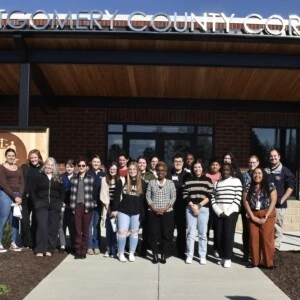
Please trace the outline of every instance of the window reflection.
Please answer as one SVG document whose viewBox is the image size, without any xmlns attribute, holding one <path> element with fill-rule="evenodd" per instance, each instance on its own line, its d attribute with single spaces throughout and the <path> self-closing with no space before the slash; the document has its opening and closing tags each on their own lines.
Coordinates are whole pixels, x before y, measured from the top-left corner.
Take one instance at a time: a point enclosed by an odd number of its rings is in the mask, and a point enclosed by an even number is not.
<svg viewBox="0 0 300 300">
<path fill-rule="evenodd" d="M 155 152 L 155 140 L 135 139 L 130 139 L 129 146 L 129 155 L 131 158 L 132 159 L 136 160 L 138 157 L 142 155 L 147 157 L 149 159 Z"/>
<path fill-rule="evenodd" d="M 123 146 L 123 135 L 119 134 L 108 134 L 108 142 L 107 146 L 108 152 L 108 162 L 117 161 L 118 155 L 118 153 L 122 150 Z"/>
<path fill-rule="evenodd" d="M 166 133 L 193 133 L 194 131 L 194 127 L 192 126 L 174 126 L 154 125 L 127 125 L 127 132 L 143 132 L 145 133 L 149 132 Z"/>
</svg>

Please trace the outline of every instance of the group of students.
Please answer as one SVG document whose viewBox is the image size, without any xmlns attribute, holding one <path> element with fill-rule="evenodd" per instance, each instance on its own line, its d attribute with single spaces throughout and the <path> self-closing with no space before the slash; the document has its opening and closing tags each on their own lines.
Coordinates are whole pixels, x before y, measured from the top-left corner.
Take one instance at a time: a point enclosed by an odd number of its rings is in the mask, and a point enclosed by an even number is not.
<svg viewBox="0 0 300 300">
<path fill-rule="evenodd" d="M 233 248 L 235 228 L 239 213 L 243 216 L 243 244 L 244 258 L 248 261 L 250 252 L 251 261 L 247 267 L 256 267 L 260 265 L 273 269 L 274 246 L 275 207 L 286 207 L 286 199 L 293 191 L 295 180 L 292 174 L 280 163 L 280 153 L 275 149 L 270 152 L 270 161 L 272 165 L 272 153 L 279 158 L 267 171 L 259 166 L 258 156 L 251 156 L 249 160 L 249 171 L 243 174 L 235 165 L 232 153 L 225 153 L 220 161 L 214 157 L 209 163 L 209 172 L 205 172 L 204 162 L 188 153 L 185 158 L 179 154 L 174 156 L 172 168 L 155 156 L 151 158 L 149 169 L 146 157 L 142 156 L 131 162 L 126 154 L 121 152 L 118 157 L 118 161 L 110 163 L 105 173 L 101 168 L 101 161 L 98 155 L 94 155 L 89 163 L 85 158 L 79 158 L 76 162 L 70 159 L 66 164 L 66 172 L 60 176 L 55 158 L 48 157 L 44 164 L 39 151 L 35 149 L 29 152 L 28 163 L 19 168 L 14 164 L 16 152 L 9 148 L 5 153 L 6 161 L 0 168 L 0 242 L 1 244 L 5 224 L 8 218 L 12 226 L 11 250 L 20 251 L 17 243 L 18 223 L 12 213 L 11 204 L 22 205 L 23 213 L 21 232 L 23 246 L 32 247 L 37 257 L 52 256 L 57 246 L 58 232 L 60 239 L 60 251 L 63 252 L 66 245 L 65 238 L 66 228 L 69 229 L 71 244 L 75 259 L 84 259 L 87 255 L 100 254 L 101 233 L 100 221 L 104 222 L 106 229 L 106 248 L 105 257 L 117 257 L 122 262 L 135 261 L 135 254 L 139 240 L 139 229 L 142 228 L 141 256 L 148 256 L 147 250 L 152 249 L 152 263 L 166 263 L 168 257 L 174 253 L 188 264 L 194 261 L 194 247 L 197 231 L 199 238 L 199 263 L 206 265 L 208 235 L 212 225 L 214 233 L 214 255 L 220 259 L 219 263 L 226 268 L 230 267 Z M 270 176 L 278 171 L 278 167 L 288 173 L 288 189 L 283 191 L 277 176 Z M 175 251 L 173 247 L 173 237 L 175 227 L 177 232 Z M 125 255 L 127 237 L 129 237 L 128 259 Z M 0 253 L 7 250 L 0 244 Z M 75 166 L 79 169 L 75 174 Z M 31 222 L 29 216 L 32 211 Z"/>
</svg>

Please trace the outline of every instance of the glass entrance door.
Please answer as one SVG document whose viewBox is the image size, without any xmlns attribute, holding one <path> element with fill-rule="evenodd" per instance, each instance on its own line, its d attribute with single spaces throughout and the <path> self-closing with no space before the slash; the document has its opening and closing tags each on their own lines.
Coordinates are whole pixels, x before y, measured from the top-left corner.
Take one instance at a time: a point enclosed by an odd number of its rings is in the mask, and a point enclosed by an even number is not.
<svg viewBox="0 0 300 300">
<path fill-rule="evenodd" d="M 204 159 L 206 163 L 213 154 L 213 127 L 208 125 L 200 125 L 196 124 L 192 125 L 188 125 L 142 124 L 108 124 L 108 135 L 107 139 L 108 143 L 107 148 L 107 155 L 108 161 L 117 160 L 117 154 L 122 150 L 126 152 L 132 160 L 136 160 L 141 155 L 146 156 L 149 160 L 154 153 L 162 160 L 166 161 L 170 166 L 172 162 L 172 157 L 176 154 L 180 154 L 184 156 L 189 152 L 193 153 L 197 157 Z"/>
</svg>

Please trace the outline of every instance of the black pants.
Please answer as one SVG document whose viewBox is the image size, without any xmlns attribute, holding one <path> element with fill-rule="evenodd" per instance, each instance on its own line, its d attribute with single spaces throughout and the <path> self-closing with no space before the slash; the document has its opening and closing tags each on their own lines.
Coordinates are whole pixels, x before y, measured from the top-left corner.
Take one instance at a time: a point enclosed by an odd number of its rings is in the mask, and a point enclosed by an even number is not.
<svg viewBox="0 0 300 300">
<path fill-rule="evenodd" d="M 169 247 L 171 241 L 173 237 L 174 219 L 174 215 L 173 211 L 166 213 L 162 215 L 156 215 L 154 212 L 150 211 L 148 213 L 149 235 L 149 239 L 150 245 L 154 254 L 158 254 L 158 242 L 160 245 L 162 254 L 167 254 Z"/>
<path fill-rule="evenodd" d="M 142 237 L 141 254 L 144 255 L 145 255 L 147 251 L 149 242 L 149 226 L 148 215 L 147 213 L 144 217 L 144 218 L 141 223 L 142 233 Z"/>
<path fill-rule="evenodd" d="M 36 238 L 36 242 L 35 253 L 42 253 L 49 252 L 53 253 L 56 247 L 57 243 L 57 239 L 59 227 L 60 218 L 61 210 L 48 208 L 37 208 L 36 211 L 37 231 Z"/>
<path fill-rule="evenodd" d="M 249 234 L 248 221 L 246 215 L 246 211 L 244 207 L 242 206 L 241 210 L 241 214 L 243 230 L 242 237 L 243 245 L 243 249 L 244 255 L 248 256 L 249 254 Z"/>
<path fill-rule="evenodd" d="M 174 215 L 175 227 L 177 230 L 176 246 L 177 254 L 178 257 L 185 257 L 186 247 L 186 207 L 178 204 L 174 206 Z"/>
<path fill-rule="evenodd" d="M 71 209 L 67 204 L 65 207 L 65 209 L 63 221 L 63 230 L 66 237 L 66 230 L 68 227 L 70 239 L 70 245 L 72 250 L 73 250 L 75 242 L 75 229 L 74 220 L 74 216 Z"/>
<path fill-rule="evenodd" d="M 31 199 L 25 196 L 22 200 L 22 210 L 21 229 L 21 233 L 22 245 L 25 247 L 35 248 L 36 232 L 36 223 L 35 212 L 33 203 Z M 30 219 L 30 214 L 31 216 L 31 222 Z"/>
<path fill-rule="evenodd" d="M 209 209 L 209 217 L 207 233 L 207 241 L 209 241 L 209 233 L 211 228 L 213 231 L 213 247 L 214 251 L 219 251 L 219 247 L 220 243 L 218 241 L 216 231 L 216 226 L 217 218 L 218 218 L 214 211 L 213 210 L 211 206 Z"/>
<path fill-rule="evenodd" d="M 238 219 L 238 214 L 239 213 L 235 212 L 228 217 L 224 218 L 219 218 L 217 219 L 216 228 L 217 239 L 220 241 L 220 245 L 219 252 L 221 258 L 226 259 L 231 259 L 233 250 L 234 238 L 235 231 L 237 219 Z"/>
</svg>

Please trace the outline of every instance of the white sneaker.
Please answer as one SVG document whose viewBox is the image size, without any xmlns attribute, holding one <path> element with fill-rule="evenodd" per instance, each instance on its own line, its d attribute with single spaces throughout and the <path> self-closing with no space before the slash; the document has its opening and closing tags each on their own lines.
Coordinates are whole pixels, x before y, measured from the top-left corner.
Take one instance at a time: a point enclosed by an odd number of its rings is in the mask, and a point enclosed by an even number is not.
<svg viewBox="0 0 300 300">
<path fill-rule="evenodd" d="M 130 252 L 129 255 L 129 260 L 130 262 L 134 262 L 135 260 L 135 258 L 134 253 Z"/>
<path fill-rule="evenodd" d="M 215 250 L 213 255 L 214 255 L 215 258 L 219 258 L 219 252 L 216 250 Z"/>
<path fill-rule="evenodd" d="M 202 265 L 206 265 L 206 259 L 204 258 L 200 258 L 200 264 Z"/>
<path fill-rule="evenodd" d="M 187 263 L 185 264 L 191 264 L 193 259 L 194 258 L 187 256 L 189 257 L 187 257 L 185 262 Z"/>
<path fill-rule="evenodd" d="M 0 253 L 4 253 L 8 251 L 2 246 L 4 245 L 0 244 Z"/>
<path fill-rule="evenodd" d="M 110 257 L 109 251 L 106 251 L 103 257 L 107 258 Z"/>
<path fill-rule="evenodd" d="M 217 263 L 218 265 L 222 265 L 223 267 L 225 260 L 223 259 L 219 260 Z"/>
<path fill-rule="evenodd" d="M 119 253 L 118 256 L 120 262 L 127 262 L 127 260 L 125 256 L 124 257 L 124 253 Z"/>
<path fill-rule="evenodd" d="M 16 243 L 11 243 L 10 250 L 18 252 L 20 252 L 22 249 L 15 244 Z"/>
<path fill-rule="evenodd" d="M 230 259 L 226 259 L 225 258 L 223 267 L 226 268 L 230 268 L 231 266 L 231 260 Z"/>
</svg>

